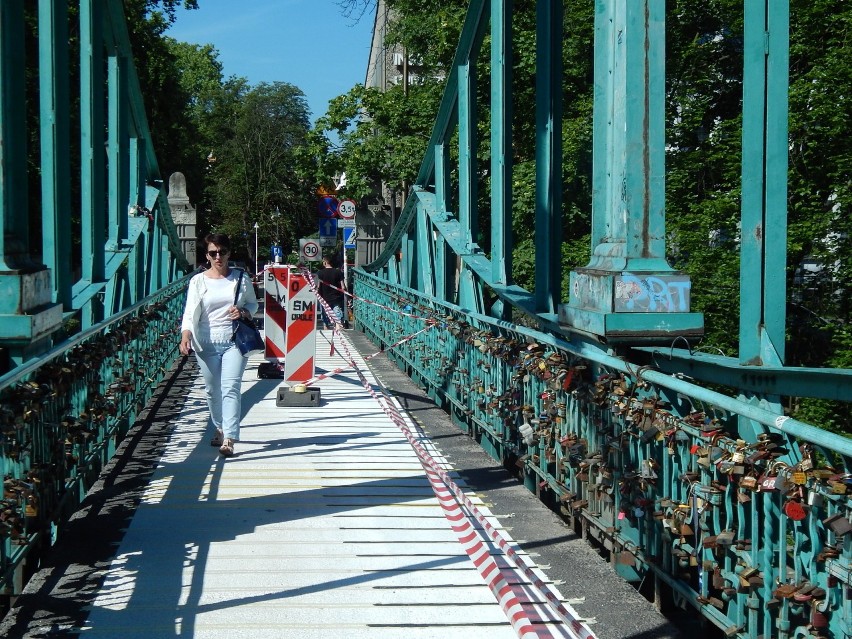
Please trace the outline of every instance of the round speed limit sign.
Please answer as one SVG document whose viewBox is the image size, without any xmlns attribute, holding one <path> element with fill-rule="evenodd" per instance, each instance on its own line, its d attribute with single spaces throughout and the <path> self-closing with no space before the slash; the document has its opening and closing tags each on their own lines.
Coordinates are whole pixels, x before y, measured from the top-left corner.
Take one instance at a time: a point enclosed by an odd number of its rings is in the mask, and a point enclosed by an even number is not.
<svg viewBox="0 0 852 639">
<path fill-rule="evenodd" d="M 338 209 L 338 214 L 340 218 L 347 219 L 351 219 L 355 217 L 356 211 L 356 204 L 354 200 L 350 199 L 346 199 L 339 202 Z"/>
<path fill-rule="evenodd" d="M 310 239 L 300 239 L 300 254 L 302 259 L 306 261 L 317 261 L 321 260 L 321 249 L 319 244 L 316 240 Z"/>
</svg>

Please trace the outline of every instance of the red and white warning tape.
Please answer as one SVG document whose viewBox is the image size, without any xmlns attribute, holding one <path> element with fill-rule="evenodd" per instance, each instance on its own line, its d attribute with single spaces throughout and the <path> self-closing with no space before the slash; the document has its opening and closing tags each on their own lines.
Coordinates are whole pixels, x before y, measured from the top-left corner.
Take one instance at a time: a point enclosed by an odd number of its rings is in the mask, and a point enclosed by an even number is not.
<svg viewBox="0 0 852 639">
<path fill-rule="evenodd" d="M 367 304 L 381 308 L 403 316 L 426 321 L 434 321 L 434 319 L 406 312 L 399 309 L 380 304 L 378 302 L 357 296 L 345 289 L 326 283 L 325 285 L 342 293 L 345 297 L 349 297 L 355 300 L 361 301 Z"/>
<path fill-rule="evenodd" d="M 418 335 L 438 325 L 433 322 L 412 334 L 407 336 L 388 346 L 383 349 L 363 357 L 366 362 L 381 354 L 413 339 Z M 339 367 L 315 377 L 304 384 L 309 385 L 336 375 L 353 367 L 345 366 Z M 334 345 L 331 341 L 331 351 L 329 356 L 334 355 Z M 335 327 L 334 335 L 337 335 L 337 328 Z"/>
<path fill-rule="evenodd" d="M 470 499 L 438 464 L 414 436 L 397 409 L 385 396 L 380 396 L 374 389 L 356 363 L 344 340 L 342 347 L 345 354 L 344 358 L 355 372 L 365 389 L 379 404 L 387 415 L 402 432 L 418 456 L 441 506 L 467 553 L 497 599 L 514 629 L 522 639 L 538 638 L 538 634 L 487 548 L 478 537 L 469 517 L 461 509 L 462 504 L 496 544 L 544 597 L 563 622 L 572 639 L 595 639 L 595 635 L 582 620 L 576 617 L 564 604 L 552 589 L 525 564 L 511 545 L 491 524 Z M 339 324 L 331 309 L 319 295 L 318 300 L 330 318 Z M 311 287 L 315 288 L 315 282 L 308 271 L 306 276 Z"/>
</svg>

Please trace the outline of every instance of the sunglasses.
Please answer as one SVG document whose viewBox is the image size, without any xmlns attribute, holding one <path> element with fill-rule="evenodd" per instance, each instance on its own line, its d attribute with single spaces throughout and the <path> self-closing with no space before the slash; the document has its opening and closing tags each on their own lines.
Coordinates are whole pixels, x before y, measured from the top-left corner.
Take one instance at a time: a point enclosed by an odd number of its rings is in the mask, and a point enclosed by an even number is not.
<svg viewBox="0 0 852 639">
<path fill-rule="evenodd" d="M 207 251 L 207 255 L 214 258 L 221 256 L 226 256 L 230 253 L 229 252 L 228 250 L 216 250 L 212 251 Z"/>
</svg>

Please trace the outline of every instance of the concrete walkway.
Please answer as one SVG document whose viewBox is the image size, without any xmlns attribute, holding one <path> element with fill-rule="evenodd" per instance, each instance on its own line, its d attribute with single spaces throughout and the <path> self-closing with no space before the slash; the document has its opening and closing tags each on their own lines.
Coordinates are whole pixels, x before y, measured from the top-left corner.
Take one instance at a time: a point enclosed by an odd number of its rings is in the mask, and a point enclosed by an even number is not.
<svg viewBox="0 0 852 639">
<path fill-rule="evenodd" d="M 490 639 L 516 637 L 504 613 L 449 526 L 411 446 L 351 371 L 318 383 L 323 398 L 320 407 L 278 408 L 275 401 L 279 380 L 257 380 L 258 357 L 254 357 L 244 375 L 242 434 L 234 457 L 224 460 L 210 444 L 202 382 L 196 377 L 180 413 L 171 420 L 172 431 L 134 515 L 109 564 L 86 620 L 74 629 L 85 637 L 134 638 L 170 637 L 219 638 L 343 637 L 470 638 L 486 632 Z M 339 354 L 328 356 L 330 331 L 318 334 L 318 373 L 345 364 Z M 558 624 L 541 623 L 541 636 L 566 636 Z M 533 596 L 527 608 L 534 613 L 543 598 Z M 487 515 L 488 508 L 473 497 Z"/>
</svg>

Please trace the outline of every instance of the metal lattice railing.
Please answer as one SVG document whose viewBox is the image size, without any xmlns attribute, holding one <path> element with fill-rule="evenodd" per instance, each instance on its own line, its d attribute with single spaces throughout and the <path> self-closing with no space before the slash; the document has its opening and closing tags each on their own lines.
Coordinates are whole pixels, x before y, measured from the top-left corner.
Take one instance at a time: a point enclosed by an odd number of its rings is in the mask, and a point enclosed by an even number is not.
<svg viewBox="0 0 852 639">
<path fill-rule="evenodd" d="M 0 463 L 4 484 L 0 522 L 0 571 L 4 596 L 16 596 L 39 559 L 42 550 L 53 542 L 66 516 L 77 506 L 176 357 L 176 330 L 182 308 L 188 263 L 180 247 L 154 152 L 121 0 L 82 0 L 70 11 L 68 2 L 10 0 L 0 3 L 0 140 L 0 356 L 0 371 L 12 370 L 0 378 Z M 28 78 L 38 77 L 38 93 L 27 100 Z M 40 140 L 37 156 L 28 143 L 28 134 Z M 82 332 L 66 340 L 73 319 Z M 41 247 L 30 235 L 33 228 L 41 229 Z M 72 77 L 80 78 L 78 87 L 69 84 Z M 27 190 L 38 183 L 38 194 Z"/>
<path fill-rule="evenodd" d="M 53 542 L 63 521 L 79 504 L 178 355 L 176 338 L 184 305 L 186 277 L 54 349 L 41 358 L 0 377 L 0 465 L 5 483 L 0 520 L 0 571 L 5 596 L 19 595 L 27 574 L 24 563 L 28 556 L 37 560 L 39 552 Z"/>
<path fill-rule="evenodd" d="M 849 585 L 849 525 L 852 441 L 659 371 L 652 358 L 634 364 L 588 344 L 502 322 L 356 271 L 355 314 L 359 327 L 378 343 L 387 346 L 423 328 L 422 318 L 436 321 L 436 326 L 388 352 L 391 357 L 452 415 L 457 424 L 497 460 L 516 471 L 523 483 L 608 551 L 615 570 L 633 582 L 651 576 L 669 586 L 676 602 L 692 605 L 730 636 L 801 636 L 811 627 L 841 635 L 851 617 L 845 592 Z M 738 434 L 738 420 L 750 420 L 760 431 L 755 441 L 747 444 Z"/>
</svg>

